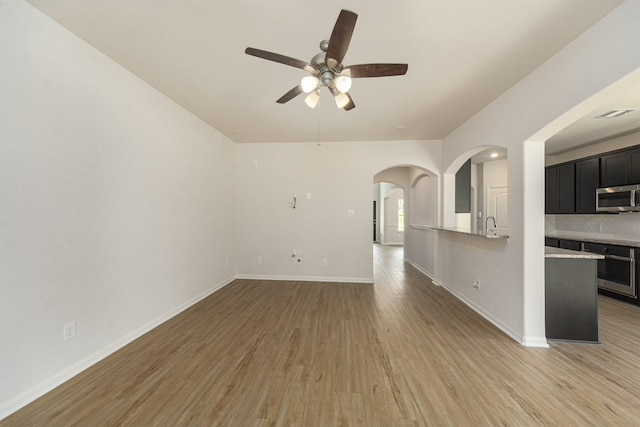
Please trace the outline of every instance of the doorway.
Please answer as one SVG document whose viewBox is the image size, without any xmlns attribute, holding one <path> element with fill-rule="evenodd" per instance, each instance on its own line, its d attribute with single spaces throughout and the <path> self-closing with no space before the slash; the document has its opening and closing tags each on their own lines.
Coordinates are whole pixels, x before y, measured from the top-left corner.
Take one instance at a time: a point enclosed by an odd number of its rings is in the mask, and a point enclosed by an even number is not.
<svg viewBox="0 0 640 427">
<path fill-rule="evenodd" d="M 404 203 L 405 192 L 404 188 L 396 184 L 389 182 L 382 182 L 374 184 L 374 211 L 373 215 L 374 237 L 374 241 L 386 245 L 404 245 L 405 218 Z"/>
</svg>

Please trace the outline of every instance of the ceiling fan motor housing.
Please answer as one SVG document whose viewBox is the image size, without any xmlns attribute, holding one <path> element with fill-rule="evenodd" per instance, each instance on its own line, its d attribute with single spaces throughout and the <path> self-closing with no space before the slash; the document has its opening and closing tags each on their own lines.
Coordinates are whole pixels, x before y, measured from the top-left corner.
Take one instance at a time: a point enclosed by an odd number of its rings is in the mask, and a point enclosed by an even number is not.
<svg viewBox="0 0 640 427">
<path fill-rule="evenodd" d="M 326 59 L 326 54 L 324 51 L 317 54 L 312 58 L 310 62 L 312 66 L 317 72 L 320 80 L 324 86 L 328 86 L 333 82 L 334 78 L 342 72 L 343 68 L 342 64 L 337 64 L 333 67 L 328 65 Z M 324 43 L 328 44 L 327 39 L 320 43 L 321 49 Z M 334 63 L 336 61 L 330 61 Z"/>
</svg>

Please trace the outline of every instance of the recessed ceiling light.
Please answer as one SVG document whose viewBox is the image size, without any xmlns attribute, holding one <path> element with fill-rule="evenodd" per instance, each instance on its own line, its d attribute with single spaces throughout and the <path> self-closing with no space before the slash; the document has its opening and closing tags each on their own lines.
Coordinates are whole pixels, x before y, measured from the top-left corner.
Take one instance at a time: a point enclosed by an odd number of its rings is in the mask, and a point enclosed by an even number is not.
<svg viewBox="0 0 640 427">
<path fill-rule="evenodd" d="M 491 158 L 495 158 L 499 156 L 499 154 L 495 152 L 491 153 L 490 156 Z"/>
<path fill-rule="evenodd" d="M 636 108 L 632 108 L 628 109 L 615 109 L 608 112 L 599 116 L 596 117 L 598 118 L 615 118 L 634 111 L 638 109 Z"/>
<path fill-rule="evenodd" d="M 404 125 L 399 125 L 398 124 L 397 129 L 404 129 L 407 127 Z"/>
</svg>

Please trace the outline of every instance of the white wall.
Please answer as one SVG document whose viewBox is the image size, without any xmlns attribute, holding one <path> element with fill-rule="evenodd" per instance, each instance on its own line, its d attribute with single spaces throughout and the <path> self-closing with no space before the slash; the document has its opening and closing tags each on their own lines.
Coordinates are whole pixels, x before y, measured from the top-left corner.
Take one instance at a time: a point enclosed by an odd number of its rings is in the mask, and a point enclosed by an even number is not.
<svg viewBox="0 0 640 427">
<path fill-rule="evenodd" d="M 437 218 L 438 196 L 437 190 L 438 184 L 437 177 L 428 175 L 424 175 L 410 188 L 411 200 L 411 206 L 410 211 L 411 217 L 411 224 L 417 225 L 434 226 L 438 224 Z"/>
<path fill-rule="evenodd" d="M 445 224 L 452 223 L 453 174 L 479 143 L 490 141 L 494 145 L 508 148 L 509 182 L 510 193 L 509 208 L 510 239 L 507 244 L 468 236 L 440 233 L 439 250 L 444 253 L 438 279 L 453 292 L 512 336 L 527 345 L 545 345 L 544 320 L 544 141 L 556 132 L 593 109 L 596 102 L 601 103 L 618 95 L 622 90 L 637 83 L 640 61 L 636 40 L 640 39 L 640 1 L 628 0 L 578 38 L 447 137 L 443 143 L 443 214 Z M 471 284 L 475 278 L 481 281 L 480 291 L 473 289 Z"/>
<path fill-rule="evenodd" d="M 441 141 L 397 141 L 392 143 L 381 142 L 298 143 L 238 144 L 236 152 L 236 173 L 238 201 L 235 218 L 240 226 L 237 235 L 238 274 L 242 277 L 259 278 L 373 282 L 372 245 L 372 187 L 374 175 L 383 170 L 395 166 L 413 164 L 429 170 L 436 170 L 441 153 Z M 294 265 L 290 258 L 294 249 L 301 253 L 302 263 Z M 298 194 L 298 207 L 294 210 L 287 205 L 293 194 Z M 323 259 L 327 259 L 327 265 L 322 264 Z M 307 199 L 307 193 L 311 193 L 311 199 Z M 349 217 L 350 209 L 354 215 Z"/>
<path fill-rule="evenodd" d="M 233 145 L 230 141 L 21 0 L 5 0 L 0 3 L 0 239 L 0 413 L 1 418 L 227 282 L 234 275 L 233 231 Z M 63 323 L 77 321 L 76 339 L 62 342 Z"/>
<path fill-rule="evenodd" d="M 421 171 L 415 171 L 409 193 L 408 225 L 405 229 L 405 235 L 404 256 L 407 261 L 430 277 L 435 277 L 435 268 L 437 257 L 437 232 L 430 227 L 439 225 L 438 216 L 438 177 L 425 174 Z"/>
<path fill-rule="evenodd" d="M 636 145 L 640 145 L 640 132 L 633 133 L 599 142 L 588 146 L 554 155 L 546 156 L 546 165 L 549 166 L 557 164 L 576 160 L 587 157 L 594 156 L 607 152 L 631 147 Z"/>
<path fill-rule="evenodd" d="M 508 162 L 506 158 L 501 160 L 497 160 L 485 162 L 483 165 L 483 181 L 484 187 L 497 187 L 508 186 Z"/>
</svg>

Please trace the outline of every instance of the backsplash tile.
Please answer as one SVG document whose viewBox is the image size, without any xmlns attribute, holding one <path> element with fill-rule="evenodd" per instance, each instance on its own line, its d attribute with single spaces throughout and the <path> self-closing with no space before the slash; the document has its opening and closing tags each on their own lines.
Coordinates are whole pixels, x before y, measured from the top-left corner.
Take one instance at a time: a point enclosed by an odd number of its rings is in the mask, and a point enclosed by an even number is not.
<svg viewBox="0 0 640 427">
<path fill-rule="evenodd" d="M 545 215 L 545 230 L 546 234 L 556 234 L 568 236 L 583 237 L 598 237 L 608 239 L 618 239 L 625 240 L 640 241 L 640 213 L 623 213 L 619 214 L 585 215 Z"/>
</svg>

